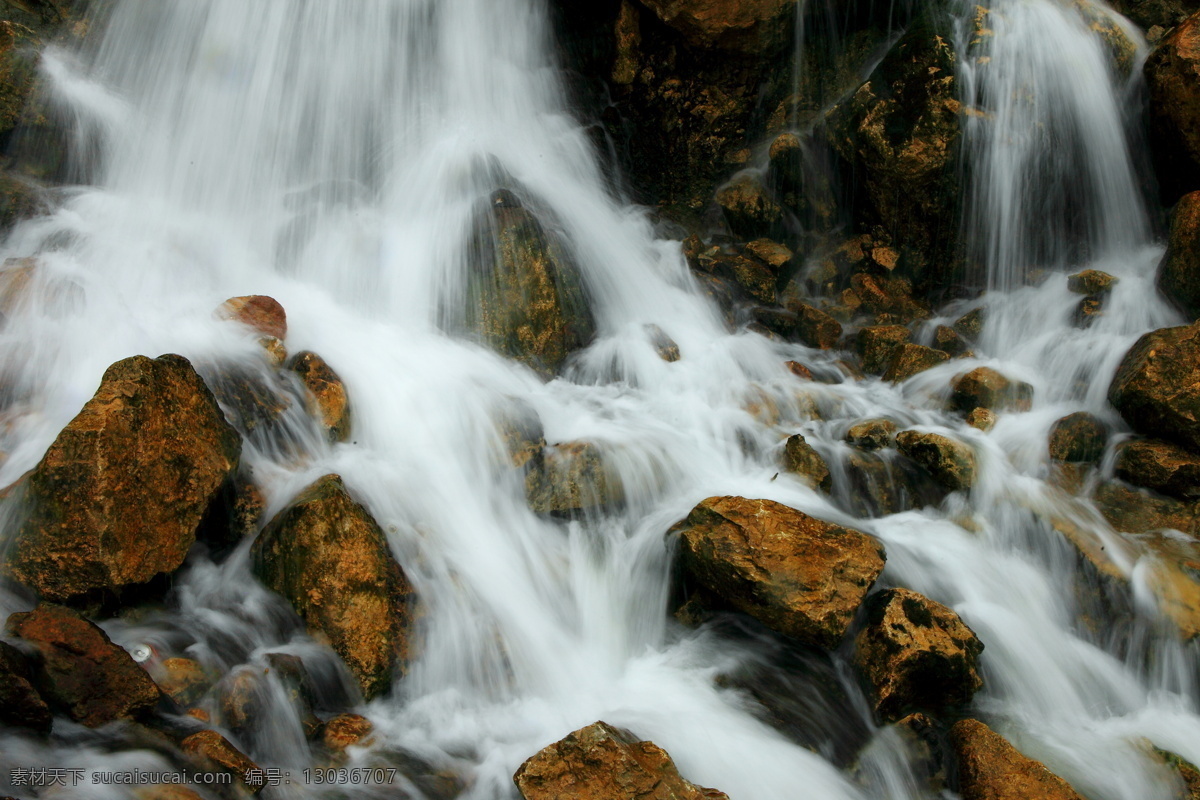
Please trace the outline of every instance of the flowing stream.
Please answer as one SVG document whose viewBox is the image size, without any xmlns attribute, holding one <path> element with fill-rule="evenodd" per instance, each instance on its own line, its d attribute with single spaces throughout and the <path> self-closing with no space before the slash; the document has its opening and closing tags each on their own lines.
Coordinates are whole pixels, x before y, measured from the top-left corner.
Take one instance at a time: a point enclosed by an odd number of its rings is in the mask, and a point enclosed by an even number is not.
<svg viewBox="0 0 1200 800">
<path fill-rule="evenodd" d="M 255 341 L 211 314 L 229 296 L 270 294 L 288 310 L 288 349 L 318 351 L 344 378 L 356 413 L 352 441 L 331 447 L 298 411 L 272 436 L 248 437 L 244 455 L 274 514 L 317 476 L 336 471 L 379 521 L 425 605 L 419 656 L 389 697 L 360 708 L 378 726 L 373 746 L 354 751 L 352 764 L 395 764 L 402 754 L 459 777 L 463 798 L 515 798 L 511 775 L 526 757 L 599 718 L 665 747 L 686 778 L 739 799 L 931 798 L 917 763 L 895 732 L 876 728 L 845 659 L 791 650 L 730 618 L 689 630 L 667 615 L 670 557 L 663 534 L 701 499 L 718 493 L 769 498 L 879 536 L 889 552 L 883 584 L 907 586 L 956 609 L 986 644 L 978 714 L 1093 800 L 1170 800 L 1172 777 L 1147 754 L 1147 741 L 1200 763 L 1200 651 L 1179 643 L 1161 616 L 1136 553 L 1121 563 L 1134 587 L 1121 620 L 1092 626 L 1076 593 L 1076 557 L 1049 521 L 1068 516 L 1106 535 L 1100 516 L 1047 483 L 1046 433 L 1057 418 L 1084 409 L 1121 426 L 1104 397 L 1117 362 L 1141 332 L 1183 321 L 1156 296 L 1152 276 L 1159 256 L 1127 141 L 1136 92 L 1077 5 L 1053 0 L 992 0 L 985 37 L 975 36 L 975 3 L 963 2 L 959 44 L 962 101 L 983 111 L 967 129 L 968 235 L 987 267 L 986 324 L 976 356 L 932 369 L 898 386 L 872 379 L 825 384 L 800 381 L 783 366 L 792 357 L 833 374 L 832 355 L 727 328 L 693 283 L 677 242 L 658 240 L 644 212 L 615 199 L 584 131 L 567 110 L 543 0 L 119 0 L 102 38 L 84 53 L 49 50 L 43 60 L 57 107 L 73 120 L 80 187 L 64 191 L 54 213 L 21 224 L 1 247 L 0 257 L 39 256 L 35 299 L 0 332 L 0 367 L 17 399 L 5 435 L 2 486 L 29 470 L 93 392 L 106 366 L 131 354 L 181 353 L 200 366 L 236 362 L 271 377 Z M 502 180 L 513 180 L 547 210 L 581 266 L 599 329 L 597 341 L 551 382 L 447 329 L 464 301 L 472 213 Z M 103 623 L 118 644 L 194 658 L 224 674 L 260 664 L 268 652 L 302 654 L 326 698 L 347 692 L 348 675 L 249 574 L 248 544 L 220 563 L 193 558 L 162 609 Z M 967 441 L 979 458 L 979 484 L 935 507 L 874 518 L 858 517 L 844 481 L 830 497 L 778 470 L 785 436 L 802 431 L 838 472 L 848 453 L 841 439 L 852 423 L 879 416 Z M 566 522 L 530 512 L 495 421 L 513 405 L 537 411 L 549 442 L 594 441 L 625 488 L 625 504 Z M 0 733 L 0 770 L 31 764 L 93 770 L 166 768 L 159 755 L 58 720 L 55 744 Z M 950 378 L 976 365 L 989 365 L 1035 386 L 1033 410 L 1006 415 L 986 434 L 942 410 Z M 299 770 L 313 764 L 299 719 L 279 697 L 237 742 L 260 766 Z M 1120 277 L 1103 317 L 1078 329 L 1064 275 L 1089 265 Z M 753 674 L 799 710 L 785 736 L 745 690 L 720 675 Z M 294 782 L 264 797 L 346 797 L 342 790 Z M 659 325 L 683 355 L 673 364 L 658 358 L 647 325 Z M 125 788 L 84 785 L 54 797 L 126 798 Z M 439 795 L 410 771 L 401 788 L 415 797 Z M 396 797 L 396 787 L 358 786 L 354 798 Z M 29 608 L 27 598 L 3 595 L 0 614 Z"/>
</svg>

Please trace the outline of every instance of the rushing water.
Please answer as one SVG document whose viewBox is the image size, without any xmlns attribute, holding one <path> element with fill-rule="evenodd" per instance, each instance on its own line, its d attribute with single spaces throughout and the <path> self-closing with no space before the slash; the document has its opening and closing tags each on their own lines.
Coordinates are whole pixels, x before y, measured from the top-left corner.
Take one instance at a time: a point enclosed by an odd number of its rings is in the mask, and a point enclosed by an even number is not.
<svg viewBox="0 0 1200 800">
<path fill-rule="evenodd" d="M 1047 484 L 1046 432 L 1057 417 L 1084 408 L 1120 424 L 1103 399 L 1117 361 L 1140 332 L 1179 321 L 1152 288 L 1157 257 L 1126 142 L 1131 91 L 1074 5 L 1053 0 L 995 0 L 986 42 L 964 34 L 960 47 L 963 100 L 984 110 L 968 131 L 969 231 L 989 269 L 988 321 L 976 358 L 939 367 L 896 387 L 876 380 L 825 385 L 798 381 L 782 365 L 790 357 L 820 366 L 831 356 L 727 329 L 694 288 L 677 243 L 656 240 L 644 214 L 613 199 L 584 132 L 565 109 L 543 4 L 534 0 L 255 0 L 121 0 L 93 53 L 47 52 L 44 63 L 58 106 L 75 121 L 87 185 L 65 192 L 55 213 L 20 225 L 1 254 L 40 257 L 39 289 L 2 332 L 1 368 L 18 396 L 6 434 L 2 485 L 28 470 L 95 389 L 105 366 L 134 353 L 180 352 L 202 366 L 231 361 L 267 371 L 256 344 L 211 314 L 227 296 L 273 295 L 289 311 L 288 349 L 319 351 L 345 379 L 356 413 L 352 442 L 329 447 L 298 413 L 276 437 L 251 437 L 244 454 L 274 513 L 316 476 L 336 471 L 379 520 L 426 606 L 419 657 L 390 697 L 364 707 L 379 731 L 354 764 L 395 764 L 401 751 L 460 777 L 470 798 L 512 797 L 513 770 L 541 747 L 600 718 L 666 747 L 686 777 L 739 798 L 918 798 L 930 796 L 902 740 L 875 727 L 844 660 L 791 651 L 730 619 L 689 631 L 666 615 L 669 563 L 663 532 L 702 498 L 719 493 L 769 498 L 879 535 L 889 550 L 884 582 L 910 587 L 955 608 L 985 641 L 985 687 L 975 705 L 987 720 L 1094 800 L 1168 800 L 1171 778 L 1145 754 L 1145 739 L 1200 763 L 1200 655 L 1176 641 L 1146 592 L 1135 592 L 1128 623 L 1094 631 L 1075 597 L 1074 557 L 1048 520 L 1073 515 L 1104 536 L 1103 522 Z M 549 382 L 444 328 L 463 302 L 471 214 L 501 180 L 517 182 L 554 220 L 582 267 L 601 334 L 561 378 Z M 268 652 L 301 654 L 331 707 L 351 689 L 332 656 L 302 633 L 286 606 L 250 578 L 245 547 L 220 564 L 195 558 L 162 610 L 104 625 L 119 644 L 194 658 L 222 673 L 260 665 Z M 962 438 L 981 461 L 978 487 L 935 508 L 857 520 L 845 485 L 828 497 L 777 471 L 783 438 L 800 430 L 839 468 L 847 426 L 876 415 Z M 563 523 L 530 512 L 494 421 L 517 403 L 537 411 L 549 442 L 596 441 L 627 491 L 624 506 Z M 55 745 L 7 735 L 0 742 L 0 770 L 29 764 L 96 770 L 165 768 L 152 750 L 60 722 Z M 981 363 L 1035 385 L 1035 406 L 982 434 L 941 410 L 950 377 Z M 311 763 L 301 724 L 281 695 L 270 695 L 256 725 L 232 738 L 263 766 L 299 770 Z M 1074 328 L 1064 273 L 1084 261 L 1120 277 L 1105 315 L 1087 329 Z M 810 751 L 767 724 L 752 699 L 717 676 L 749 672 L 801 709 L 790 730 Z M 649 323 L 677 341 L 683 359 L 669 364 L 655 354 Z M 56 797 L 124 797 L 123 790 L 86 785 Z M 340 796 L 324 788 L 293 785 L 266 797 Z M 775 405 L 779 419 L 759 420 L 745 408 Z M 29 607 L 26 597 L 4 596 L 4 614 Z M 1040 285 L 1024 280 L 1031 266 L 1050 272 Z M 356 787 L 355 797 L 391 796 L 379 788 Z M 1120 564 L 1136 579 L 1136 554 Z"/>
</svg>

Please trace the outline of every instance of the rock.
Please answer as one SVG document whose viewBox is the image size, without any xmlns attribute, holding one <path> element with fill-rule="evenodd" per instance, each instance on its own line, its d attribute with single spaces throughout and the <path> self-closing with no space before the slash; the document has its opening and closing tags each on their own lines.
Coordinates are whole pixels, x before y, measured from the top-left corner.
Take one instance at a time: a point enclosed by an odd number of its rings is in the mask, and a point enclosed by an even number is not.
<svg viewBox="0 0 1200 800">
<path fill-rule="evenodd" d="M 190 789 L 180 785 L 172 784 L 158 784 L 149 786 L 142 786 L 134 789 L 132 795 L 135 800 L 206 800 L 201 795 Z"/>
<path fill-rule="evenodd" d="M 864 450 L 877 450 L 890 447 L 898 427 L 891 419 L 872 419 L 854 425 L 849 428 L 846 435 L 846 441 Z"/>
<path fill-rule="evenodd" d="M 1093 269 L 1089 269 L 1078 273 L 1068 276 L 1068 290 L 1074 293 L 1084 295 L 1094 295 L 1109 291 L 1119 280 L 1108 273 Z"/>
<path fill-rule="evenodd" d="M 784 363 L 791 374 L 804 380 L 810 381 L 814 379 L 811 369 L 805 365 L 795 361 L 790 360 Z"/>
<path fill-rule="evenodd" d="M 989 409 L 983 408 L 976 408 L 967 414 L 965 421 L 970 426 L 985 432 L 991 431 L 995 426 L 997 419 L 996 414 Z"/>
<path fill-rule="evenodd" d="M 208 370 L 209 386 L 231 425 L 247 438 L 262 437 L 269 439 L 280 429 L 284 414 L 292 405 L 290 387 L 277 380 L 273 370 L 264 370 L 261 365 L 253 366 L 236 363 L 226 362 Z"/>
<path fill-rule="evenodd" d="M 34 675 L 26 657 L 21 651 L 6 642 L 0 641 L 0 723 L 6 726 L 29 729 L 41 734 L 49 733 L 52 726 L 52 714 L 34 686 Z"/>
<path fill-rule="evenodd" d="M 328 721 L 325 725 L 322 732 L 322 742 L 330 751 L 341 751 L 362 741 L 374 730 L 374 726 L 367 718 L 357 714 L 346 713 L 336 716 Z"/>
<path fill-rule="evenodd" d="M 754 617 L 768 627 L 809 644 L 832 649 L 842 639 L 861 602 L 884 566 L 884 550 L 868 535 L 828 523 L 769 500 L 753 500 L 737 497 L 712 497 L 698 504 L 686 518 L 671 529 L 680 541 L 680 563 L 687 580 L 691 581 L 733 608 Z"/>
<path fill-rule="evenodd" d="M 34 671 L 35 683 L 41 696 L 72 719 L 88 727 L 97 727 L 118 719 L 128 719 L 149 711 L 159 701 L 159 690 L 150 678 L 124 649 L 114 644 L 103 631 L 71 609 L 43 603 L 32 611 L 10 615 L 7 624 L 8 632 L 30 642 L 39 651 L 41 658 Z"/>
<path fill-rule="evenodd" d="M 50 206 L 48 192 L 30 181 L 0 171 L 0 232 L 8 233 L 18 221 L 49 211 Z"/>
<path fill-rule="evenodd" d="M 164 660 L 161 665 L 160 673 L 154 677 L 158 688 L 183 708 L 195 705 L 211 686 L 211 680 L 201 665 L 193 659 L 176 657 Z"/>
<path fill-rule="evenodd" d="M 1125 356 L 1108 390 L 1108 398 L 1133 429 L 1148 436 L 1164 438 L 1194 449 L 1200 449 L 1200 323 L 1189 326 L 1156 330 L 1142 336 Z"/>
<path fill-rule="evenodd" d="M 1053 460 L 1063 462 L 1097 462 L 1103 454 L 1108 440 L 1108 430 L 1106 425 L 1093 415 L 1087 412 L 1077 412 L 1064 417 L 1055 422 L 1050 431 L 1049 440 L 1049 452 Z"/>
<path fill-rule="evenodd" d="M 1127 17 L 1145 31 L 1150 32 L 1156 29 L 1160 30 L 1173 28 L 1185 20 L 1189 14 L 1200 8 L 1200 3 L 1195 0 L 1116 0 L 1111 3 L 1112 7 Z M 1153 43 L 1156 38 L 1148 34 L 1148 38 Z"/>
<path fill-rule="evenodd" d="M 1194 320 L 1200 317 L 1200 190 L 1185 195 L 1176 205 L 1172 212 L 1167 251 L 1160 265 L 1157 279 L 1159 288 L 1163 294 Z"/>
<path fill-rule="evenodd" d="M 680 32 L 692 46 L 702 48 L 714 47 L 754 54 L 776 47 L 790 35 L 792 4 L 789 0 L 639 0 L 642 4 L 649 8 L 664 22 Z"/>
<path fill-rule="evenodd" d="M 1200 79 L 1200 13 L 1194 13 L 1180 24 L 1153 50 L 1145 62 L 1144 73 L 1149 92 L 1149 124 L 1151 149 L 1164 200 L 1169 205 L 1186 192 L 1200 186 Z"/>
<path fill-rule="evenodd" d="M 370 699 L 388 691 L 397 661 L 403 662 L 408 655 L 414 620 L 414 592 L 400 566 L 393 559 L 385 535 L 366 509 L 352 499 L 338 475 L 325 475 L 310 486 L 269 522 L 252 546 L 253 569 L 264 584 L 285 597 L 313 634 L 325 637 L 356 678 L 365 698 Z"/>
<path fill-rule="evenodd" d="M 318 355 L 310 351 L 302 351 L 291 358 L 286 367 L 297 375 L 308 394 L 308 410 L 310 415 L 318 421 L 331 442 L 343 442 L 349 439 L 352 421 L 351 407 L 345 385 L 339 375 Z"/>
<path fill-rule="evenodd" d="M 923 470 L 906 457 L 896 457 L 894 453 L 883 455 L 876 452 L 863 452 L 854 450 L 843 464 L 847 481 L 846 491 L 840 496 L 848 509 L 857 516 L 877 518 L 938 503 L 945 493 Z M 930 493 L 930 484 L 937 490 Z"/>
<path fill-rule="evenodd" d="M 952 326 L 953 330 L 969 342 L 973 342 L 977 341 L 982 332 L 984 320 L 984 308 L 976 308 L 962 316 L 954 322 Z"/>
<path fill-rule="evenodd" d="M 179 568 L 196 538 L 197 530 L 206 511 L 237 470 L 242 442 L 189 362 L 175 354 L 153 360 L 139 355 L 116 363 L 107 370 L 95 395 L 58 436 L 36 468 L 22 482 L 28 513 L 7 566 L 15 578 L 48 599 L 66 601 L 97 592 L 117 593 Z"/>
<path fill-rule="evenodd" d="M 718 250 L 708 254 L 700 260 L 702 264 L 708 261 L 714 274 L 733 282 L 752 298 L 768 305 L 774 305 L 777 299 L 777 276 L 767 265 L 756 259 L 734 254 L 723 253 Z"/>
<path fill-rule="evenodd" d="M 566 442 L 547 449 L 540 463 L 535 463 L 532 481 L 527 481 L 528 499 L 531 509 L 538 513 L 569 516 L 590 510 L 616 506 L 624 500 L 624 490 L 618 475 L 607 467 L 600 448 L 590 442 Z"/>
<path fill-rule="evenodd" d="M 468 300 L 465 316 L 466 327 L 496 351 L 547 375 L 558 371 L 571 353 L 589 344 L 595 334 L 595 323 L 588 305 L 580 270 L 556 235 L 552 234 L 534 214 L 519 204 L 512 192 L 496 192 L 487 208 L 476 215 L 472 240 L 474 266 L 468 281 Z"/>
<path fill-rule="evenodd" d="M 1033 388 L 1029 384 L 1019 381 L 1013 381 L 995 370 L 987 367 L 979 367 L 956 378 L 953 383 L 950 404 L 951 409 L 965 413 L 977 408 L 985 408 L 991 410 L 1011 410 L 1028 411 L 1032 404 Z"/>
<path fill-rule="evenodd" d="M 899 346 L 895 349 L 887 368 L 883 375 L 883 380 L 891 382 L 902 382 L 919 373 L 949 361 L 950 357 L 946 353 L 921 345 L 907 343 Z"/>
<path fill-rule="evenodd" d="M 1115 468 L 1115 476 L 1132 484 L 1185 500 L 1194 500 L 1200 497 L 1200 455 L 1168 442 L 1157 440 L 1132 440 L 1118 447 Z"/>
<path fill-rule="evenodd" d="M 1108 482 L 1098 486 L 1092 498 L 1104 518 L 1115 530 L 1135 534 L 1166 529 L 1172 529 L 1195 535 L 1200 531 L 1200 517 L 1193 506 L 1174 499 L 1158 496 L 1145 491 L 1139 491 L 1118 482 Z"/>
<path fill-rule="evenodd" d="M 958 762 L 960 793 L 964 800 L 1085 800 L 1064 781 L 1045 767 L 1042 763 L 1026 757 L 1010 745 L 1005 739 L 977 720 L 965 719 L 954 724 L 950 731 L 950 739 Z"/>
<path fill-rule="evenodd" d="M 800 303 L 789 304 L 789 309 L 798 316 L 798 320 L 795 331 L 797 339 L 807 346 L 820 349 L 830 349 L 836 346 L 842 335 L 842 325 L 827 313 L 809 305 Z"/>
<path fill-rule="evenodd" d="M 911 331 L 903 325 L 885 325 L 864 327 L 858 333 L 854 343 L 864 371 L 870 374 L 882 374 L 889 365 L 896 350 L 911 339 Z"/>
<path fill-rule="evenodd" d="M 268 296 L 251 295 L 231 298 L 223 303 L 216 312 L 220 318 L 235 321 L 253 329 L 265 336 L 281 341 L 286 339 L 287 329 L 286 311 L 275 299 Z"/>
<path fill-rule="evenodd" d="M 782 209 L 772 197 L 757 174 L 747 172 L 735 177 L 729 184 L 717 191 L 716 201 L 732 234 L 743 241 L 770 235 L 781 224 L 783 216 Z"/>
<path fill-rule="evenodd" d="M 672 363 L 680 360 L 681 356 L 680 350 L 676 342 L 657 325 L 650 324 L 645 327 L 646 332 L 650 339 L 651 343 L 659 357 L 665 362 Z"/>
<path fill-rule="evenodd" d="M 260 772 L 258 766 L 220 734 L 211 730 L 205 730 L 184 738 L 180 744 L 182 751 L 204 770 L 231 774 L 246 789 L 253 794 L 259 793 L 264 787 L 263 781 L 251 774 Z"/>
<path fill-rule="evenodd" d="M 1154 753 L 1168 766 L 1174 769 L 1179 775 L 1184 785 L 1184 793 L 1179 800 L 1200 800 L 1200 770 L 1193 764 L 1174 753 L 1154 747 Z"/>
<path fill-rule="evenodd" d="M 904 431 L 897 435 L 896 440 L 899 450 L 925 468 L 943 486 L 952 491 L 969 489 L 975 482 L 975 460 L 973 451 L 967 445 L 939 434 Z"/>
<path fill-rule="evenodd" d="M 854 296 L 858 298 L 862 308 L 874 314 L 876 323 L 880 325 L 899 323 L 906 323 L 929 317 L 930 313 L 927 307 L 913 297 L 913 285 L 908 279 L 895 276 L 882 277 L 866 273 L 855 273 L 850 277 L 851 289 Z"/>
<path fill-rule="evenodd" d="M 871 689 L 875 713 L 883 720 L 898 720 L 914 709 L 937 711 L 967 704 L 983 683 L 977 668 L 983 645 L 975 634 L 951 609 L 908 589 L 890 589 L 873 596 L 866 603 L 865 625 L 856 638 L 854 662 Z"/>
<path fill-rule="evenodd" d="M 753 257 L 770 267 L 776 275 L 782 275 L 791 263 L 794 256 L 793 251 L 784 245 L 766 238 L 760 238 L 747 243 L 743 249 L 743 253 Z"/>
<path fill-rule="evenodd" d="M 524 800 L 727 800 L 726 795 L 719 791 L 695 786 L 681 776 L 668 754 L 652 742 L 639 740 L 632 734 L 599 721 L 572 733 L 563 739 L 548 746 L 524 762 L 514 775 L 514 782 Z"/>
<path fill-rule="evenodd" d="M 933 347 L 953 357 L 966 355 L 970 349 L 968 342 L 956 331 L 951 326 L 939 325 L 935 330 Z"/>
<path fill-rule="evenodd" d="M 799 433 L 787 438 L 784 451 L 784 469 L 792 473 L 800 475 L 812 485 L 828 492 L 831 487 L 831 474 L 826 463 L 820 454 Z"/>
</svg>

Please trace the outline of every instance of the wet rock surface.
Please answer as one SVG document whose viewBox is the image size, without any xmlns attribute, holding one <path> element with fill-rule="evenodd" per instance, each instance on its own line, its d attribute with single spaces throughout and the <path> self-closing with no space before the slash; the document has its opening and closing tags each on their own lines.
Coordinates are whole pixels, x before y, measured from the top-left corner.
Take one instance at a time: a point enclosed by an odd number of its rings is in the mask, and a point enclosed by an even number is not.
<svg viewBox="0 0 1200 800">
<path fill-rule="evenodd" d="M 899 325 L 865 327 L 859 331 L 855 340 L 855 346 L 865 372 L 872 374 L 882 374 L 888 367 L 896 350 L 901 346 L 909 342 L 912 334 L 907 327 Z"/>
<path fill-rule="evenodd" d="M 922 345 L 908 343 L 899 345 L 894 351 L 883 376 L 884 381 L 897 382 L 902 382 L 918 374 L 948 361 L 950 356 L 944 352 Z"/>
<path fill-rule="evenodd" d="M 832 482 L 830 470 L 823 457 L 799 434 L 795 434 L 787 439 L 784 450 L 784 467 L 787 471 L 801 476 L 811 484 L 825 491 L 829 491 Z"/>
<path fill-rule="evenodd" d="M 1102 456 L 1108 440 L 1108 430 L 1106 425 L 1092 414 L 1085 412 L 1078 412 L 1056 420 L 1049 434 L 1049 451 L 1052 459 L 1064 462 L 1096 462 Z"/>
<path fill-rule="evenodd" d="M 995 411 L 1004 410 L 1028 410 L 1032 405 L 1033 389 L 1029 384 L 1011 379 L 992 368 L 980 367 L 954 378 L 949 407 L 964 414 L 978 408 L 984 408 Z"/>
<path fill-rule="evenodd" d="M 1186 192 L 1200 186 L 1200 83 L 1196 79 L 1200 71 L 1200 12 L 1190 16 L 1176 27 L 1152 52 L 1145 63 L 1144 72 L 1149 92 L 1149 113 L 1151 148 L 1164 197 L 1168 204 Z"/>
<path fill-rule="evenodd" d="M 39 733 L 47 733 L 51 730 L 52 713 L 35 688 L 32 669 L 27 656 L 20 649 L 0 640 L 0 722 L 7 726 L 29 729 Z"/>
<path fill-rule="evenodd" d="M 292 356 L 286 367 L 295 374 L 308 393 L 308 409 L 311 416 L 317 420 L 331 442 L 345 442 L 350 436 L 352 418 L 350 402 L 344 382 L 322 357 L 310 351 L 304 351 Z"/>
<path fill-rule="evenodd" d="M 923 467 L 944 487 L 952 491 L 969 489 L 975 483 L 975 458 L 970 446 L 940 434 L 905 431 L 897 435 L 896 440 L 898 449 Z"/>
<path fill-rule="evenodd" d="M 265 336 L 280 340 L 286 339 L 287 331 L 286 312 L 280 303 L 270 296 L 252 295 L 232 298 L 226 301 L 217 309 L 217 313 L 221 318 L 236 321 L 251 328 Z"/>
<path fill-rule="evenodd" d="M 950 737 L 957 759 L 959 775 L 959 790 L 964 800 L 1084 800 L 1068 783 L 1052 772 L 1042 763 L 1024 756 L 1002 737 L 978 720 L 966 719 L 958 722 L 951 728 Z"/>
<path fill-rule="evenodd" d="M 1200 323 L 1189 326 L 1163 329 L 1148 333 L 1140 338 L 1122 360 L 1108 392 L 1108 398 L 1134 430 L 1144 434 L 1163 438 L 1193 449 L 1200 449 Z"/>
<path fill-rule="evenodd" d="M 1158 284 L 1161 291 L 1194 320 L 1200 317 L 1200 191 L 1189 193 L 1179 200 L 1172 212 L 1167 251 L 1159 267 Z"/>
</svg>

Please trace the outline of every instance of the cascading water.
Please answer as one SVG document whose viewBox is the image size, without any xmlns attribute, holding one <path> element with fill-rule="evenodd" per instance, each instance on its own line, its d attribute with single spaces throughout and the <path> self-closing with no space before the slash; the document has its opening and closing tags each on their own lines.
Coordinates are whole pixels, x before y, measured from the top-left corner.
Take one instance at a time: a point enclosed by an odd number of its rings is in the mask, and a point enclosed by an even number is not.
<svg viewBox="0 0 1200 800">
<path fill-rule="evenodd" d="M 92 392 L 105 366 L 132 353 L 179 352 L 200 365 L 235 362 L 265 372 L 257 346 L 210 315 L 230 295 L 271 294 L 288 309 L 290 348 L 318 350 L 344 377 L 356 411 L 352 442 L 330 447 L 299 413 L 269 437 L 249 437 L 244 456 L 275 513 L 317 476 L 336 471 L 379 521 L 425 604 L 420 654 L 391 696 L 363 708 L 378 728 L 374 744 L 353 755 L 355 764 L 397 764 L 403 752 L 461 780 L 465 798 L 511 797 L 513 770 L 541 747 L 599 718 L 627 728 L 669 750 L 685 777 L 738 798 L 929 798 L 900 737 L 875 727 L 841 657 L 787 670 L 797 657 L 725 620 L 690 632 L 666 617 L 669 559 L 662 534 L 700 499 L 717 493 L 769 498 L 879 535 L 889 550 L 884 582 L 911 587 L 956 609 L 985 642 L 985 688 L 975 706 L 1026 752 L 1045 761 L 1093 800 L 1167 800 L 1171 779 L 1145 752 L 1143 738 L 1200 762 L 1199 655 L 1164 632 L 1152 600 L 1126 631 L 1090 632 L 1072 595 L 1074 561 L 1047 521 L 1061 515 L 1101 524 L 1045 482 L 1044 437 L 1053 419 L 1079 408 L 1110 416 L 1103 395 L 1118 358 L 1139 333 L 1177 319 L 1154 295 L 1148 227 L 1125 144 L 1122 107 L 1103 48 L 1076 9 L 1050 0 L 993 2 L 987 41 L 960 44 L 964 103 L 983 112 L 968 132 L 968 170 L 977 188 L 966 217 L 992 277 L 979 357 L 928 371 L 898 387 L 876 381 L 803 386 L 822 417 L 813 419 L 782 362 L 797 356 L 818 366 L 830 356 L 726 329 L 693 287 L 676 243 L 656 241 L 644 216 L 611 200 L 584 133 L 565 112 L 541 2 L 533 0 L 332 0 L 301 4 L 275 0 L 119 1 L 96 53 L 45 55 L 57 102 L 79 120 L 93 183 L 67 193 L 56 213 L 22 224 L 4 245 L 3 256 L 38 256 L 37 292 L 3 330 L 3 370 L 16 397 L 0 479 L 5 486 L 31 467 Z M 550 383 L 460 335 L 455 322 L 467 295 L 473 219 L 491 192 L 516 185 L 580 262 L 599 337 Z M 251 579 L 245 547 L 219 564 L 195 557 L 161 610 L 103 625 L 118 644 L 190 656 L 220 674 L 260 668 L 270 652 L 301 655 L 331 707 L 353 692 L 335 658 L 304 634 L 286 605 Z M 844 487 L 831 498 L 776 472 L 781 433 L 802 431 L 836 465 L 846 427 L 877 415 L 957 436 L 977 450 L 979 485 L 939 507 L 855 521 Z M 562 523 L 532 514 L 508 461 L 495 420 L 514 409 L 537 412 L 548 442 L 594 441 L 625 490 L 624 504 Z M 166 768 L 131 732 L 94 733 L 73 726 L 52 744 L 2 733 L 0 771 L 32 764 L 96 770 Z M 940 410 L 948 379 L 972 363 L 995 364 L 1035 385 L 1034 410 L 1006 417 L 986 436 Z M 300 721 L 274 685 L 254 726 L 234 739 L 262 766 L 299 770 L 313 763 Z M 1085 331 L 1071 326 L 1071 296 L 1053 282 L 1023 287 L 1026 267 L 1079 267 L 1074 256 L 1120 277 L 1105 315 Z M 749 694 L 718 686 L 717 675 L 771 671 L 803 710 L 791 733 L 807 750 L 769 726 Z M 646 326 L 655 324 L 678 344 L 682 359 L 659 359 Z M 264 796 L 344 796 L 332 788 L 294 783 Z M 56 797 L 124 797 L 123 789 L 86 784 Z M 416 796 L 437 794 L 416 772 L 401 787 Z M 0 613 L 27 609 L 26 597 L 4 595 Z M 358 786 L 356 797 L 394 796 L 394 788 Z M 772 405 L 779 419 L 763 421 L 744 409 Z M 832 684 L 845 699 L 816 700 Z M 855 775 L 840 769 L 858 751 Z"/>
</svg>

